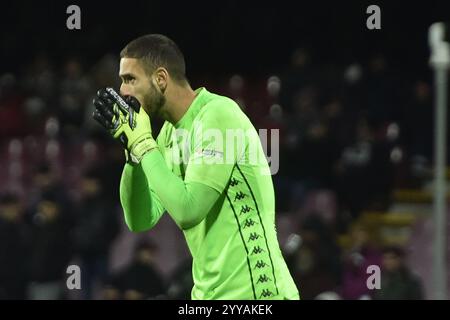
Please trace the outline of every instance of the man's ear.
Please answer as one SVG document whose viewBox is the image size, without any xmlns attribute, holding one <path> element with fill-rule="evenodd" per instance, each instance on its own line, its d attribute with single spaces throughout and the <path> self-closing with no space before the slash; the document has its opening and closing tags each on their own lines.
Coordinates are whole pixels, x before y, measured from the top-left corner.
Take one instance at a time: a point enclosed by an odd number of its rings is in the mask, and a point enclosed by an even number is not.
<svg viewBox="0 0 450 320">
<path fill-rule="evenodd" d="M 167 87 L 168 80 L 169 76 L 168 72 L 165 68 L 161 67 L 160 67 L 155 70 L 153 80 L 154 80 L 154 84 L 159 88 L 162 93 L 164 93 Z"/>
</svg>

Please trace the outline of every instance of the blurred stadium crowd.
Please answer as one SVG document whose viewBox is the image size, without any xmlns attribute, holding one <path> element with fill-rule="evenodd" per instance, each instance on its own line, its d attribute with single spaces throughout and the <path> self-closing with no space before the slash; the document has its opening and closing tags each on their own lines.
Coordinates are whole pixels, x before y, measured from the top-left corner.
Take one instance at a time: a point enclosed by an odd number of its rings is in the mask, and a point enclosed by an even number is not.
<svg viewBox="0 0 450 320">
<path fill-rule="evenodd" d="M 395 200 L 395 189 L 422 189 L 429 182 L 432 139 L 432 89 L 428 79 L 402 77 L 383 55 L 374 55 L 368 61 L 346 65 L 317 63 L 307 49 L 301 47 L 293 53 L 289 69 L 259 77 L 234 74 L 191 79 L 194 87 L 202 86 L 235 99 L 258 129 L 280 129 L 280 169 L 273 177 L 277 202 L 277 221 L 280 243 L 303 299 L 425 299 L 422 280 L 408 263 L 409 239 L 389 240 L 379 232 Z M 174 241 L 170 232 L 159 232 L 158 238 L 128 233 L 124 225 L 118 195 L 118 187 L 124 159 L 122 151 L 91 119 L 93 96 L 98 88 L 118 85 L 118 58 L 114 55 L 106 55 L 94 65 L 88 67 L 75 58 L 69 58 L 61 65 L 55 65 L 44 55 L 39 55 L 19 72 L 0 74 L 0 194 L 0 299 L 132 299 L 189 298 L 192 284 L 190 262 L 187 253 L 172 257 L 167 265 L 159 259 L 164 243 Z M 82 290 L 72 292 L 66 289 L 66 267 L 78 263 L 82 272 Z M 382 273 L 381 290 L 371 290 L 366 285 L 368 265 L 380 265 Z M 175 224 L 163 225 L 175 233 Z"/>
</svg>

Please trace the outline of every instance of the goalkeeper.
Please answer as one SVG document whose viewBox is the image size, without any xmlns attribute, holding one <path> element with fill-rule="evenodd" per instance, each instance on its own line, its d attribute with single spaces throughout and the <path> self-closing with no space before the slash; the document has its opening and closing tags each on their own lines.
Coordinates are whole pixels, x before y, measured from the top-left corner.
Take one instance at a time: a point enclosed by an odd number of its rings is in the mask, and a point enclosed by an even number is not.
<svg viewBox="0 0 450 320">
<path fill-rule="evenodd" d="M 210 92 L 205 88 L 192 90 L 185 75 L 185 62 L 182 54 L 174 42 L 162 35 L 151 34 L 135 39 L 121 51 L 120 74 L 122 82 L 119 95 L 112 88 L 100 89 L 94 101 L 95 109 L 93 117 L 113 135 L 124 146 L 127 159 L 120 182 L 120 198 L 127 226 L 136 233 L 151 229 L 166 211 L 183 232 L 193 259 L 193 280 L 192 299 L 299 299 L 299 294 L 280 251 L 275 228 L 275 203 L 273 185 L 267 161 L 249 161 L 257 154 L 263 154 L 261 143 L 255 129 L 247 117 L 233 100 Z M 150 117 L 162 117 L 165 121 L 156 141 L 153 136 Z M 231 131 L 236 132 L 251 132 L 241 144 L 231 143 L 226 133 Z"/>
</svg>

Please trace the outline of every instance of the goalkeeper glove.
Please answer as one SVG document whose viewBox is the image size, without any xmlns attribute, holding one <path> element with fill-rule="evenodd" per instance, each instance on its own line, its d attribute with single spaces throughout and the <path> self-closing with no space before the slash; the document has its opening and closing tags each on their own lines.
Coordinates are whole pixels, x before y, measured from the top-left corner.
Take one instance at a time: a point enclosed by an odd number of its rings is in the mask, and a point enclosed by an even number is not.
<svg viewBox="0 0 450 320">
<path fill-rule="evenodd" d="M 136 98 L 129 96 L 124 98 L 117 93 L 113 88 L 106 88 L 98 91 L 96 96 L 93 101 L 95 108 L 93 114 L 93 118 L 109 131 L 112 136 L 124 146 L 127 162 L 135 164 L 139 163 L 147 152 L 158 147 L 152 136 L 152 131 L 149 117 Z"/>
</svg>

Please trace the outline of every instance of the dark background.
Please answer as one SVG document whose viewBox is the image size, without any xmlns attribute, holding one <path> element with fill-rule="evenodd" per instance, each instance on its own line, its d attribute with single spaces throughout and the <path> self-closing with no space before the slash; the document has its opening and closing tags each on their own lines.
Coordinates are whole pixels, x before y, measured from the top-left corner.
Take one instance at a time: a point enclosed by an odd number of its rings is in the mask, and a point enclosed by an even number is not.
<svg viewBox="0 0 450 320">
<path fill-rule="evenodd" d="M 147 33 L 161 33 L 173 39 L 185 55 L 188 78 L 193 88 L 204 86 L 210 91 L 228 96 L 235 100 L 258 129 L 279 129 L 280 169 L 273 177 L 276 200 L 276 226 L 281 249 L 303 299 L 429 299 L 436 295 L 431 273 L 434 242 L 432 195 L 433 168 L 434 98 L 433 75 L 429 63 L 428 28 L 435 21 L 450 21 L 449 1 L 217 1 L 12 1 L 0 4 L 0 299 L 189 299 L 192 286 L 191 260 L 182 234 L 166 213 L 151 232 L 131 233 L 125 224 L 119 198 L 119 183 L 124 163 L 123 149 L 92 119 L 92 99 L 100 87 L 121 85 L 117 75 L 120 50 L 132 39 Z M 67 265 L 78 264 L 82 271 L 83 290 L 71 291 L 65 287 Z M 382 291 L 370 291 L 366 285 L 368 265 L 379 265 L 382 272 Z M 381 7 L 381 30 L 368 30 L 366 9 L 371 3 Z M 66 8 L 74 3 L 81 8 L 81 30 L 68 30 Z M 152 119 L 155 137 L 159 123 Z"/>
<path fill-rule="evenodd" d="M 428 26 L 433 22 L 448 19 L 450 5 L 445 1 L 388 1 L 384 2 L 374 1 L 240 1 L 232 0 L 222 2 L 200 1 L 191 2 L 185 1 L 82 1 L 12 2 L 3 4 L 0 35 L 2 49 L 0 55 L 3 69 L 12 71 L 18 68 L 33 54 L 44 51 L 58 61 L 62 53 L 82 57 L 87 63 L 98 60 L 106 51 L 118 52 L 130 40 L 145 33 L 163 33 L 174 39 L 185 53 L 189 74 L 208 73 L 212 68 L 216 72 L 228 72 L 264 73 L 286 67 L 293 50 L 301 45 L 312 49 L 316 61 L 349 63 L 355 60 L 365 61 L 372 54 L 381 52 L 399 68 L 408 73 L 412 66 L 419 67 L 422 72 L 426 72 Z M 66 7 L 71 4 L 80 5 L 82 16 L 82 29 L 70 31 L 66 27 Z M 381 9 L 382 30 L 367 30 L 366 25 L 366 7 L 371 4 L 378 4 Z"/>
</svg>

